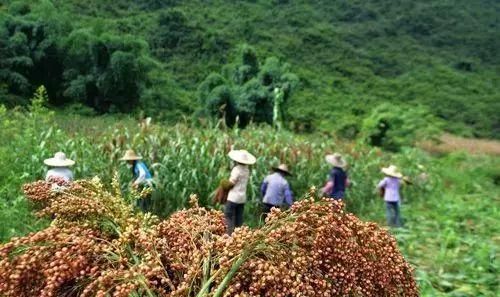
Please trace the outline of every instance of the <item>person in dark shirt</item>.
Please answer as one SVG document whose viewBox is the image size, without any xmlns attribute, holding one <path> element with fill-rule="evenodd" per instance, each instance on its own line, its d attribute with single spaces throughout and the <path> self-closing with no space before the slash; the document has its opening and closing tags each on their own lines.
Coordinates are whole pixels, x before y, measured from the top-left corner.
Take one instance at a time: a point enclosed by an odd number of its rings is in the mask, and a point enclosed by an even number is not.
<svg viewBox="0 0 500 297">
<path fill-rule="evenodd" d="M 325 158 L 327 162 L 333 166 L 332 170 L 330 172 L 328 181 L 322 189 L 322 193 L 327 197 L 333 198 L 337 200 L 343 200 L 345 197 L 345 193 L 346 189 L 349 185 L 349 180 L 346 171 L 347 163 L 343 157 L 340 154 L 336 153 L 335 154 L 327 155 Z"/>
</svg>

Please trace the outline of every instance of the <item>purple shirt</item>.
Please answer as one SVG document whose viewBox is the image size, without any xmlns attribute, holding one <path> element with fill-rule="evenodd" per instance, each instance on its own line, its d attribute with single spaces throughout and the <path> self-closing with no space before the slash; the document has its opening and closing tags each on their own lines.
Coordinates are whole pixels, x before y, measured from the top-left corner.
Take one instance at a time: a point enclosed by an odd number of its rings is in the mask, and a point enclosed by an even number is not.
<svg viewBox="0 0 500 297">
<path fill-rule="evenodd" d="M 400 195 L 399 191 L 400 187 L 400 179 L 393 177 L 385 177 L 384 179 L 380 181 L 377 187 L 380 188 L 384 188 L 385 190 L 384 196 L 384 200 L 388 202 L 398 202 L 400 199 Z"/>
<path fill-rule="evenodd" d="M 265 178 L 261 186 L 261 193 L 263 197 L 263 203 L 270 204 L 276 206 L 281 206 L 284 202 L 290 207 L 293 203 L 293 195 L 291 190 L 289 184 L 283 176 L 282 174 L 275 172 Z"/>
</svg>

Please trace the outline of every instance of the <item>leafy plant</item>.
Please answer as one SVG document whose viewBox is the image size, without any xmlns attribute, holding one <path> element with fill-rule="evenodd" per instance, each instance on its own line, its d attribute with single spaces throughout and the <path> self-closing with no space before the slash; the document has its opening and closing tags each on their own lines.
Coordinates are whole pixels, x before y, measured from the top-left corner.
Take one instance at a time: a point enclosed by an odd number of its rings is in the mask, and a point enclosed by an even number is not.
<svg viewBox="0 0 500 297">
<path fill-rule="evenodd" d="M 374 109 L 370 115 L 363 121 L 361 129 L 362 136 L 369 145 L 380 147 L 392 151 L 399 151 L 402 147 L 414 145 L 417 141 L 425 139 L 431 139 L 439 134 L 439 122 L 430 114 L 428 110 L 422 107 L 404 107 L 396 106 L 388 103 L 381 105 Z"/>
<path fill-rule="evenodd" d="M 242 45 L 239 60 L 235 63 L 224 66 L 222 75 L 211 74 L 199 85 L 199 100 L 205 107 L 206 114 L 223 119 L 230 127 L 237 121 L 240 126 L 246 126 L 251 122 L 272 124 L 283 117 L 286 112 L 287 102 L 290 98 L 293 89 L 297 87 L 298 79 L 296 75 L 290 72 L 290 65 L 281 63 L 277 58 L 273 57 L 266 59 L 264 64 L 260 66 L 255 50 L 247 45 Z"/>
</svg>

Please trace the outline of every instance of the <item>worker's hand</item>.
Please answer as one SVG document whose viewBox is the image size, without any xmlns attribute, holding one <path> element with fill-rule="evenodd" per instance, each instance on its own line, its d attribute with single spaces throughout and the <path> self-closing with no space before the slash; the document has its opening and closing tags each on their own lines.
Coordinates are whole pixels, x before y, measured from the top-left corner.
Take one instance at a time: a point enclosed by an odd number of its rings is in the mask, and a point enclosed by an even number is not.
<svg viewBox="0 0 500 297">
<path fill-rule="evenodd" d="M 139 185 L 135 183 L 131 183 L 133 184 L 131 185 L 134 190 L 137 190 L 139 186 Z"/>
</svg>

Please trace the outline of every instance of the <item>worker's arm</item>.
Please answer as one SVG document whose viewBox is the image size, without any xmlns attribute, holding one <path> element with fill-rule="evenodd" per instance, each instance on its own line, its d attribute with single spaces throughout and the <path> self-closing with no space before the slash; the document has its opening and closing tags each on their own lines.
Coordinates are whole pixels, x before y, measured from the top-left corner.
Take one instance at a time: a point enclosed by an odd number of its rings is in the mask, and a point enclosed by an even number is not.
<svg viewBox="0 0 500 297">
<path fill-rule="evenodd" d="M 331 193 L 334 187 L 334 183 L 333 180 L 329 180 L 321 190 L 322 194 L 327 194 Z"/>
<path fill-rule="evenodd" d="M 384 188 L 386 187 L 387 179 L 385 178 L 383 179 L 378 183 L 377 188 L 378 189 Z"/>
<path fill-rule="evenodd" d="M 231 172 L 229 180 L 234 186 L 238 181 L 240 174 L 240 172 L 237 167 L 234 167 Z"/>
<path fill-rule="evenodd" d="M 293 203 L 293 193 L 289 185 L 290 184 L 286 184 L 284 192 L 285 199 L 285 203 L 289 206 L 291 206 Z"/>
<path fill-rule="evenodd" d="M 264 197 L 267 191 L 268 183 L 265 179 L 262 183 L 260 188 L 261 196 Z"/>
</svg>

